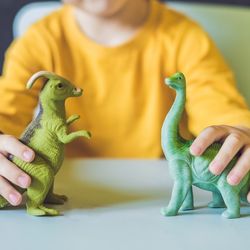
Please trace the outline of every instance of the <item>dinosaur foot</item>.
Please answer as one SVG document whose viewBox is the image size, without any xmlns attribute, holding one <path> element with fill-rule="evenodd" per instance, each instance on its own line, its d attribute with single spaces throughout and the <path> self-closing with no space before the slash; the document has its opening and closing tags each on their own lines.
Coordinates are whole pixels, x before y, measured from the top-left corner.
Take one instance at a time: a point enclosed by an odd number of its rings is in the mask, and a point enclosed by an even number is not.
<svg viewBox="0 0 250 250">
<path fill-rule="evenodd" d="M 27 209 L 27 213 L 34 216 L 42 216 L 46 215 L 46 212 L 41 209 L 37 208 L 33 208 L 31 207 Z"/>
<path fill-rule="evenodd" d="M 209 201 L 208 207 L 213 208 L 225 208 L 226 207 L 224 202 L 217 202 L 211 201 L 210 203 Z"/>
<path fill-rule="evenodd" d="M 234 212 L 230 212 L 227 210 L 223 212 L 222 215 L 224 218 L 230 219 L 239 218 L 240 217 L 240 213 L 238 212 L 232 213 Z"/>
<path fill-rule="evenodd" d="M 46 216 L 44 215 L 54 216 L 59 215 L 59 212 L 57 210 L 40 205 L 41 206 L 35 207 L 29 207 L 27 210 L 28 214 L 36 216 Z"/>
<path fill-rule="evenodd" d="M 45 200 L 45 203 L 50 204 L 61 205 L 65 203 L 68 199 L 67 196 L 63 195 L 53 194 L 51 194 L 47 196 Z"/>
<path fill-rule="evenodd" d="M 183 211 L 194 210 L 194 206 L 192 205 L 184 205 L 186 206 L 182 206 L 180 210 Z"/>
<path fill-rule="evenodd" d="M 177 215 L 177 211 L 172 209 L 167 208 L 169 207 L 165 207 L 161 209 L 161 214 L 165 216 L 176 216 Z"/>
</svg>

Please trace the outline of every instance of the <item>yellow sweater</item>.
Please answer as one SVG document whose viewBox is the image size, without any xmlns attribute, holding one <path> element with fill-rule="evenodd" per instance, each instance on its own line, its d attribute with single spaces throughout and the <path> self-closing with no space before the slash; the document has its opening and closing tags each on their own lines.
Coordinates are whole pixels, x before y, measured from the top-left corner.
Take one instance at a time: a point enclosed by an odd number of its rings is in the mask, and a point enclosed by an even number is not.
<svg viewBox="0 0 250 250">
<path fill-rule="evenodd" d="M 233 76 L 222 58 L 208 36 L 195 22 L 153 0 L 150 17 L 133 39 L 121 45 L 113 47 L 107 47 L 97 44 L 89 39 L 81 32 L 74 19 L 72 6 L 65 6 L 33 25 L 24 36 L 14 42 L 7 52 L 2 76 L 0 80 L 0 130 L 18 137 L 32 117 L 40 88 L 39 84 L 31 90 L 26 90 L 25 86 L 28 78 L 36 71 L 45 70 L 52 71 L 70 80 L 85 91 L 83 97 L 70 99 L 67 103 L 67 114 L 81 114 L 81 119 L 72 125 L 72 130 L 86 129 L 91 131 L 94 137 L 90 140 L 79 139 L 67 146 L 67 156 L 110 157 L 159 157 L 163 155 L 160 144 L 160 130 L 165 116 L 174 100 L 174 92 L 163 83 L 164 78 L 178 71 L 185 72 L 187 79 L 187 94 L 186 113 L 181 125 L 181 133 L 186 136 L 190 133 L 196 135 L 205 127 L 215 124 L 242 124 L 250 127 L 250 113 L 243 99 L 236 89 Z"/>
</svg>

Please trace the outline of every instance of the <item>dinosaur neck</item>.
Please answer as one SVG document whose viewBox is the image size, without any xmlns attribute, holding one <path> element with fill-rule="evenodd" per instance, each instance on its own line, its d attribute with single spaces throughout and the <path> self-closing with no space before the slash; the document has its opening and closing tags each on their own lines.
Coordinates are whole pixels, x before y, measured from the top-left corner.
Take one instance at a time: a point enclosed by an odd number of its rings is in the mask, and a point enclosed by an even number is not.
<svg viewBox="0 0 250 250">
<path fill-rule="evenodd" d="M 180 150 L 180 147 L 184 140 L 180 135 L 179 130 L 179 125 L 184 109 L 186 97 L 186 93 L 185 88 L 181 88 L 176 90 L 176 97 L 174 102 L 164 121 L 162 129 L 162 146 L 165 156 L 168 155 L 168 156 L 177 152 Z"/>
<path fill-rule="evenodd" d="M 58 117 L 66 119 L 65 104 L 65 100 L 61 100 L 59 101 L 53 101 L 45 102 L 41 102 L 41 106 L 43 114 L 44 116 L 46 113 L 46 117 L 47 117 L 51 119 Z"/>
</svg>

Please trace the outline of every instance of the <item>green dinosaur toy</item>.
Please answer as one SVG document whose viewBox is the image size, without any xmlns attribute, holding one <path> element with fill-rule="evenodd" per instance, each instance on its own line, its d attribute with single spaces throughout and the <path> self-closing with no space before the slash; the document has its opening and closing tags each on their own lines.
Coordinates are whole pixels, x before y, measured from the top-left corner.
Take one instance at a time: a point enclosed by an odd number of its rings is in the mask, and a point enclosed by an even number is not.
<svg viewBox="0 0 250 250">
<path fill-rule="evenodd" d="M 69 81 L 53 73 L 45 71 L 40 71 L 31 77 L 27 84 L 27 88 L 30 89 L 39 77 L 43 77 L 48 79 L 41 91 L 39 98 L 40 100 L 39 105 L 40 109 L 38 114 L 34 120 L 28 125 L 21 137 L 20 140 L 34 150 L 36 154 L 33 162 L 28 163 L 16 157 L 13 156 L 9 159 L 12 161 L 25 172 L 31 176 L 32 180 L 30 187 L 27 190 L 27 200 L 26 205 L 28 214 L 37 216 L 50 215 L 58 215 L 59 213 L 56 209 L 48 208 L 43 203 L 59 204 L 63 204 L 66 199 L 66 196 L 53 194 L 53 190 L 54 178 L 63 163 L 64 155 L 64 145 L 79 137 L 85 137 L 90 138 L 90 133 L 84 130 L 70 133 L 68 133 L 68 126 L 73 122 L 79 119 L 79 115 L 72 115 L 66 121 L 65 104 L 65 100 L 70 97 L 77 97 L 82 95 L 82 90 L 73 86 Z M 0 207 L 4 207 L 8 205 L 7 201 L 0 195 Z M 17 189 L 22 193 L 26 190 Z"/>
<path fill-rule="evenodd" d="M 174 184 L 170 201 L 167 207 L 162 209 L 162 214 L 166 216 L 176 216 L 182 205 L 182 210 L 186 210 L 193 209 L 193 198 L 192 185 L 194 185 L 205 190 L 211 191 L 213 195 L 213 201 L 209 203 L 209 207 L 227 207 L 227 210 L 223 212 L 223 216 L 227 218 L 235 218 L 240 217 L 240 198 L 245 201 L 250 185 L 250 174 L 248 173 L 238 185 L 232 186 L 227 183 L 227 176 L 230 171 L 237 161 L 238 155 L 234 157 L 223 172 L 219 176 L 214 175 L 209 171 L 208 167 L 210 163 L 216 155 L 222 145 L 221 143 L 214 143 L 200 156 L 194 156 L 190 154 L 189 148 L 193 141 L 182 138 L 179 132 L 179 123 L 184 109 L 186 97 L 186 85 L 185 76 L 181 73 L 177 73 L 164 81 L 168 86 L 176 91 L 176 98 L 172 107 L 167 115 L 162 128 L 162 148 L 168 163 L 171 175 L 174 180 Z"/>
</svg>

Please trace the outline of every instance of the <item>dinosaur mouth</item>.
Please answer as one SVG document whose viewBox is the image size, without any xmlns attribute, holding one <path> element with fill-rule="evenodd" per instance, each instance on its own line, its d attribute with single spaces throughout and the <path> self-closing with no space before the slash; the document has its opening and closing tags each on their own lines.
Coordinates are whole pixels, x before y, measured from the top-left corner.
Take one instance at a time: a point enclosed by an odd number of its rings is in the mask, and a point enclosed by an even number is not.
<svg viewBox="0 0 250 250">
<path fill-rule="evenodd" d="M 81 96 L 83 91 L 81 88 L 74 88 L 73 91 L 73 95 L 76 96 Z"/>
<path fill-rule="evenodd" d="M 169 86 L 171 86 L 171 82 L 172 84 L 173 82 L 171 78 L 166 78 L 165 80 L 165 84 Z"/>
</svg>

